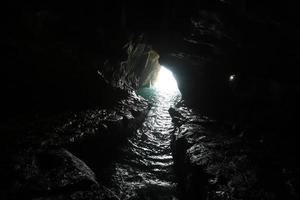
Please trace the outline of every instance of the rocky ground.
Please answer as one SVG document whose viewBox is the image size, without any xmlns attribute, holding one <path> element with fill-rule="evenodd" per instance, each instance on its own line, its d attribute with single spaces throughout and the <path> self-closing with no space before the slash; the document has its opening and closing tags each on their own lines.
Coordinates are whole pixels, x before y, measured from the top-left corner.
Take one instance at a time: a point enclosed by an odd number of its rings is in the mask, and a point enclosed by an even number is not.
<svg viewBox="0 0 300 200">
<path fill-rule="evenodd" d="M 1 172 L 1 176 L 6 177 L 1 182 L 2 186 L 1 199 L 37 199 L 41 200 L 60 199 L 119 199 L 116 195 L 102 184 L 105 179 L 110 177 L 109 169 L 112 161 L 118 157 L 118 149 L 122 144 L 143 122 L 150 106 L 144 99 L 138 97 L 133 93 L 127 98 L 119 102 L 112 109 L 98 109 L 69 113 L 33 122 L 25 136 L 19 137 L 14 146 L 8 140 L 4 145 L 8 151 L 4 151 L 3 160 L 10 161 Z M 182 101 L 175 106 L 169 109 L 175 128 L 172 132 L 172 141 L 171 145 L 178 185 L 182 199 L 298 199 L 297 169 L 280 159 L 261 137 L 249 137 L 245 131 L 237 127 L 210 119 L 202 115 L 198 111 L 188 108 Z"/>
<path fill-rule="evenodd" d="M 176 128 L 173 132 L 172 149 L 175 166 L 182 195 L 186 199 L 226 199 L 298 199 L 300 195 L 296 192 L 298 186 L 296 172 L 295 168 L 288 166 L 287 162 L 282 162 L 282 158 L 266 145 L 264 139 L 258 137 L 250 139 L 243 131 L 229 125 L 212 120 L 187 107 L 181 102 L 175 107 L 169 110 Z M 285 155 L 289 158 L 293 155 Z"/>
<path fill-rule="evenodd" d="M 132 93 L 129 97 L 119 102 L 111 109 L 98 109 L 69 113 L 33 122 L 26 135 L 18 137 L 16 142 L 8 142 L 5 144 L 4 159 L 10 162 L 0 162 L 6 169 L 1 171 L 1 176 L 6 177 L 1 183 L 4 187 L 1 193 L 2 199 L 100 199 L 113 197 L 113 194 L 101 186 L 101 175 L 97 173 L 103 168 L 108 167 L 112 158 L 117 156 L 117 150 L 124 140 L 137 129 L 143 121 L 150 107 L 146 101 Z"/>
</svg>

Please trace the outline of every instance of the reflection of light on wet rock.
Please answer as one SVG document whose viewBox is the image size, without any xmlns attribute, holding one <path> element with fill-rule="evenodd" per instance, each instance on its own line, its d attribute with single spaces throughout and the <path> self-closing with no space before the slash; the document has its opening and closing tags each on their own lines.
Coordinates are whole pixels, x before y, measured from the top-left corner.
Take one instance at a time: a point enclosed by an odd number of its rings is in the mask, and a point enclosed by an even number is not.
<svg viewBox="0 0 300 200">
<path fill-rule="evenodd" d="M 151 195 L 151 199 L 169 199 L 174 197 L 176 184 L 172 173 L 173 163 L 170 146 L 170 133 L 173 129 L 173 124 L 170 116 L 168 112 L 169 107 L 175 104 L 180 96 L 179 91 L 162 90 L 154 86 L 151 88 L 145 88 L 139 91 L 140 94 L 148 99 L 153 104 L 151 109 L 148 114 L 146 119 L 142 126 L 137 130 L 135 135 L 128 140 L 128 145 L 122 149 L 124 158 L 116 162 L 114 168 L 116 172 L 114 173 L 111 188 L 119 194 L 120 200 L 124 196 L 132 198 L 143 199 L 146 195 L 147 199 Z"/>
<path fill-rule="evenodd" d="M 103 195 L 115 197 L 119 193 L 115 193 L 96 181 L 100 176 L 102 169 L 110 163 L 113 156 L 112 151 L 116 151 L 122 141 L 126 141 L 127 137 L 141 125 L 150 108 L 148 102 L 142 98 L 130 93 L 129 96 L 110 109 L 95 109 L 63 114 L 53 119 L 36 122 L 36 129 L 34 129 L 19 142 L 22 148 L 18 151 L 14 157 L 14 172 L 18 174 L 14 181 L 16 185 L 12 190 L 17 199 L 29 199 L 43 197 L 52 199 L 99 199 L 99 196 Z"/>
<path fill-rule="evenodd" d="M 263 179 L 267 173 L 270 178 L 277 177 L 278 181 L 280 176 L 280 172 L 270 172 L 270 168 L 265 168 L 265 164 L 260 165 L 257 161 L 262 159 L 264 152 L 255 149 L 253 150 L 249 144 L 242 140 L 238 135 L 234 135 L 231 128 L 201 115 L 197 112 L 186 108 L 184 104 L 177 104 L 180 106 L 172 107 L 169 111 L 173 119 L 175 128 L 174 130 L 171 144 L 172 152 L 179 182 L 182 187 L 183 194 L 186 199 L 195 199 L 201 196 L 204 199 L 235 199 L 237 196 L 240 199 L 263 199 L 270 194 L 275 195 L 278 191 L 275 186 L 271 194 L 269 191 L 273 184 L 273 179 L 267 180 Z M 257 188 L 256 185 L 263 185 L 261 183 L 269 185 Z M 259 177 L 262 172 L 263 176 Z"/>
</svg>

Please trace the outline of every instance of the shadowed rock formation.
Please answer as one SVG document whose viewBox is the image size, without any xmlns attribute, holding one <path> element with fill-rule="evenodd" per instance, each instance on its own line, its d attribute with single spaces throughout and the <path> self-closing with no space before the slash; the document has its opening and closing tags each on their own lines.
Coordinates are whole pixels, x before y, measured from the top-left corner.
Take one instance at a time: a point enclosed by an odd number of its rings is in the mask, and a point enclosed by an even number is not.
<svg viewBox="0 0 300 200">
<path fill-rule="evenodd" d="M 11 198 L 20 199 L 30 199 L 34 198 L 45 199 L 64 199 L 68 198 L 77 199 L 99 199 L 106 195 L 104 188 L 101 188 L 101 179 L 109 176 L 109 174 L 101 174 L 104 168 L 109 168 L 111 161 L 117 157 L 118 148 L 140 125 L 143 121 L 150 107 L 146 101 L 134 95 L 122 100 L 112 109 L 90 110 L 74 113 L 70 113 L 45 120 L 34 122 L 26 135 L 21 137 L 13 154 L 13 161 L 10 165 L 13 169 L 6 169 L 8 174 L 14 174 L 14 176 L 9 178 L 12 183 L 9 194 Z"/>
<path fill-rule="evenodd" d="M 175 107 L 169 110 L 175 125 L 171 147 L 180 189 L 181 189 L 182 198 L 193 199 L 285 199 L 297 199 L 300 195 L 296 192 L 298 186 L 296 181 L 298 172 L 294 167 L 295 163 L 292 164 L 288 162 L 278 154 L 276 149 L 267 145 L 263 139 L 246 138 L 243 133 L 233 129 L 229 126 L 210 119 L 204 116 L 180 103 Z M 292 153 L 288 151 L 284 153 Z"/>
</svg>

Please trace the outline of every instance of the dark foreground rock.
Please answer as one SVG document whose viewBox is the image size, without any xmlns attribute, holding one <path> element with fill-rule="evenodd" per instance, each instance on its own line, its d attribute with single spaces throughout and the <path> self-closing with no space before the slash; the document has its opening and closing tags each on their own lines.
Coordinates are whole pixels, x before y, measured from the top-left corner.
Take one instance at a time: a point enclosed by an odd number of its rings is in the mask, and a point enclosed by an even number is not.
<svg viewBox="0 0 300 200">
<path fill-rule="evenodd" d="M 65 149 L 62 148 L 58 149 L 44 150 L 36 151 L 28 148 L 25 152 L 22 152 L 15 158 L 17 163 L 14 169 L 17 173 L 17 177 L 13 190 L 17 191 L 16 195 L 17 199 L 25 198 L 50 199 L 63 199 L 63 197 L 68 197 L 72 199 L 77 199 L 76 196 L 87 196 L 91 195 L 91 191 L 99 186 L 94 173 L 84 162 Z"/>
<path fill-rule="evenodd" d="M 262 138 L 252 139 L 246 139 L 242 132 L 231 126 L 222 124 L 200 115 L 199 113 L 180 104 L 175 108 L 169 110 L 176 128 L 173 133 L 172 151 L 177 175 L 180 189 L 184 199 L 298 199 L 300 195 L 296 192 L 298 187 L 296 171 L 280 160 L 279 155 L 274 155 L 272 149 L 266 148 L 266 144 Z"/>
<path fill-rule="evenodd" d="M 134 94 L 130 94 L 129 97 L 118 102 L 112 109 L 92 110 L 88 110 L 76 113 L 71 113 L 35 122 L 27 129 L 31 130 L 25 136 L 20 138 L 12 155 L 10 155 L 12 161 L 8 166 L 7 172 L 11 175 L 6 182 L 10 184 L 10 191 L 8 196 L 2 194 L 4 198 L 19 199 L 103 199 L 114 197 L 109 191 L 101 186 L 102 173 L 100 174 L 103 168 L 109 167 L 110 161 L 117 156 L 118 150 L 125 138 L 129 137 L 140 125 L 143 121 L 150 107 L 148 103 Z"/>
</svg>

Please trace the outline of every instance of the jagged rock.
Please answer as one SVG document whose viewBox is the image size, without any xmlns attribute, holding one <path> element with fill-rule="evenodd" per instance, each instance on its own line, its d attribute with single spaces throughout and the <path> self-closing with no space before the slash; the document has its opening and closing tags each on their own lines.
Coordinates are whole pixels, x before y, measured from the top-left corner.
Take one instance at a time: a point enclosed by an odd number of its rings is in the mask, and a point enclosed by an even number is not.
<svg viewBox="0 0 300 200">
<path fill-rule="evenodd" d="M 119 101 L 112 109 L 93 109 L 77 112 L 68 113 L 56 116 L 55 117 L 36 121 L 31 124 L 30 131 L 19 143 L 24 146 L 36 146 L 40 148 L 44 148 L 66 146 L 79 143 L 89 137 L 104 137 L 102 138 L 108 137 L 116 139 L 125 137 L 137 128 L 143 120 L 150 108 L 148 102 L 142 98 L 137 96 L 133 91 L 128 97 Z"/>
<path fill-rule="evenodd" d="M 169 110 L 175 124 L 175 128 L 173 132 L 171 146 L 175 167 L 180 189 L 184 198 L 191 199 L 199 199 L 199 197 L 206 199 L 280 199 L 284 198 L 289 199 L 296 199 L 298 195 L 292 192 L 291 188 L 293 188 L 297 185 L 289 186 L 286 183 L 291 181 L 291 176 L 287 178 L 282 171 L 284 165 L 278 165 L 279 158 L 274 158 L 273 154 L 266 151 L 259 141 L 244 140 L 231 129 L 217 122 L 200 115 L 196 110 L 189 109 L 182 104 Z"/>
<path fill-rule="evenodd" d="M 101 185 L 98 184 L 96 177 L 103 167 L 107 167 L 116 156 L 118 147 L 138 128 L 143 121 L 150 108 L 148 102 L 134 93 L 131 93 L 127 98 L 120 101 L 112 109 L 96 109 L 83 111 L 75 113 L 69 113 L 44 120 L 34 122 L 26 135 L 18 143 L 19 148 L 16 151 L 13 164 L 15 178 L 13 178 L 14 183 L 12 188 L 13 198 L 17 199 L 23 196 L 29 199 L 33 198 L 42 199 L 101 199 L 105 192 L 101 191 Z"/>
<path fill-rule="evenodd" d="M 144 41 L 143 35 L 140 35 L 137 39 L 133 39 L 124 46 L 127 50 L 127 60 L 123 61 L 119 63 L 112 63 L 112 61 L 107 60 L 98 72 L 107 79 L 107 81 L 114 87 L 125 89 L 138 89 L 142 87 L 151 85 L 154 81 L 158 73 L 160 68 L 159 59 L 159 54 L 152 49 L 151 46 Z"/>
</svg>

